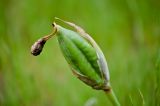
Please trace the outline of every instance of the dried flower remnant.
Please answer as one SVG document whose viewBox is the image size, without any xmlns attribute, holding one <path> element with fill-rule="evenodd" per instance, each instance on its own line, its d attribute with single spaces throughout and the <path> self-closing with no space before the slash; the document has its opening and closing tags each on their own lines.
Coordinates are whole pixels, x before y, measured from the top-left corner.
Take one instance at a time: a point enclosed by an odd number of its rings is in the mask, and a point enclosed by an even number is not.
<svg viewBox="0 0 160 106">
<path fill-rule="evenodd" d="M 47 41 L 43 38 L 41 38 L 33 44 L 31 48 L 31 54 L 33 54 L 35 56 L 39 55 L 41 53 L 46 42 Z"/>
</svg>

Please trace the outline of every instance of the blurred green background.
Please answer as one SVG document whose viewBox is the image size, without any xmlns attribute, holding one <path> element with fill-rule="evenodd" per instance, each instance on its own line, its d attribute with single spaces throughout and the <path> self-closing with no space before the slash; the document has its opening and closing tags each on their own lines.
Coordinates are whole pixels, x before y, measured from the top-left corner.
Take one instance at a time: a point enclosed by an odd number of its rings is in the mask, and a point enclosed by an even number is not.
<svg viewBox="0 0 160 106">
<path fill-rule="evenodd" d="M 102 91 L 97 91 L 87 86 L 76 78 L 72 73 L 60 50 L 56 37 L 47 42 L 43 51 L 40 56 L 35 57 L 30 54 L 30 47 L 37 39 L 51 32 L 52 29 L 51 24 L 54 20 L 54 16 L 73 22 L 82 27 L 92 36 L 102 49 L 106 57 L 110 71 L 111 83 L 116 94 L 122 106 L 141 106 L 145 104 L 145 106 L 160 106 L 160 37 L 160 0 L 1 0 L 0 3 L 0 106 L 111 106 L 110 102 Z"/>
</svg>

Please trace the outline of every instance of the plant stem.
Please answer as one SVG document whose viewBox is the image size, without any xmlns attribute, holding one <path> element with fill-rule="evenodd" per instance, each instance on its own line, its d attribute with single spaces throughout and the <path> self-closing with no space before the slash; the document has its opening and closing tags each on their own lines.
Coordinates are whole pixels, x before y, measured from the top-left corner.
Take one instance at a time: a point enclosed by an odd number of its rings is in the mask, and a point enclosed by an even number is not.
<svg viewBox="0 0 160 106">
<path fill-rule="evenodd" d="M 112 102 L 113 106 L 120 106 L 120 104 L 113 90 L 111 89 L 109 90 L 104 90 L 105 93 L 108 97 L 111 102 Z"/>
</svg>

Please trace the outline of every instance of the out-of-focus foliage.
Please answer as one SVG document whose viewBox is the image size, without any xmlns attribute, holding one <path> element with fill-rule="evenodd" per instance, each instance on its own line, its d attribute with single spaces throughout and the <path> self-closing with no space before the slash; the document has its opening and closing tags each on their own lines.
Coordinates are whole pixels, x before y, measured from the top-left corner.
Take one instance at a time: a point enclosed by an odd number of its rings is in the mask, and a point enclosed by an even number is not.
<svg viewBox="0 0 160 106">
<path fill-rule="evenodd" d="M 90 104 L 97 106 L 111 105 L 103 92 L 97 91 L 90 88 L 74 77 L 67 64 L 59 48 L 56 37 L 49 41 L 45 46 L 43 53 L 37 57 L 33 57 L 30 53 L 30 47 L 34 41 L 44 35 L 50 33 L 51 29 L 51 24 L 53 21 L 55 16 L 73 22 L 82 27 L 91 35 L 100 46 L 104 53 L 107 59 L 110 71 L 111 81 L 113 88 L 119 99 L 122 106 L 142 106 L 143 102 L 147 106 L 160 106 L 160 72 L 159 67 L 160 47 L 160 0 L 1 0 L 0 3 L 0 105 L 3 106 L 82 106 Z"/>
</svg>

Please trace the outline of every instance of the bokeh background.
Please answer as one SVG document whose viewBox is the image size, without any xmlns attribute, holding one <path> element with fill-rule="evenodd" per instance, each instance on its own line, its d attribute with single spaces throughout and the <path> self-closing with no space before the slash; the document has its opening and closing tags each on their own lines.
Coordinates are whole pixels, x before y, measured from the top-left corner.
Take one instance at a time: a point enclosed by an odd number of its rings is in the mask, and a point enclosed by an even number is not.
<svg viewBox="0 0 160 106">
<path fill-rule="evenodd" d="M 54 16 L 73 22 L 82 27 L 92 36 L 102 49 L 106 57 L 110 72 L 112 86 L 122 106 L 160 106 L 160 37 L 160 0 L 1 0 L 0 3 L 0 106 L 106 106 L 111 106 L 110 102 L 102 91 L 97 91 L 87 86 L 76 78 L 73 75 L 60 50 L 56 37 L 47 42 L 41 56 L 35 57 L 30 54 L 30 47 L 37 39 L 51 32 L 52 28 L 51 24 L 54 20 Z"/>
</svg>

